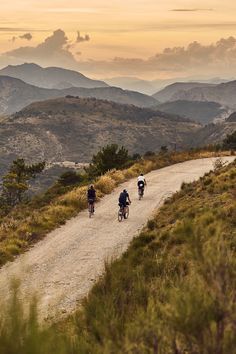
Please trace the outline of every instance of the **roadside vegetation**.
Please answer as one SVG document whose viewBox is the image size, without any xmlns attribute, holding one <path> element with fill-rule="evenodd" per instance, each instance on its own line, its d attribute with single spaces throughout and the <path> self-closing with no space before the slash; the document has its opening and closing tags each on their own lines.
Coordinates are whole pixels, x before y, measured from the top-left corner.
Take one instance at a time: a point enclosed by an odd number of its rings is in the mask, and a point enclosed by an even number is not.
<svg viewBox="0 0 236 354">
<path fill-rule="evenodd" d="M 215 166 L 215 170 L 208 173 L 198 181 L 190 184 L 183 184 L 181 190 L 168 199 L 153 219 L 149 221 L 139 236 L 134 239 L 129 248 L 121 258 L 106 265 L 105 274 L 94 287 L 75 315 L 61 323 L 49 328 L 42 328 L 38 325 L 36 303 L 32 301 L 30 315 L 23 321 L 21 304 L 17 299 L 17 287 L 13 293 L 13 299 L 8 310 L 1 314 L 0 351 L 4 354 L 18 353 L 47 354 L 54 352 L 64 354 L 115 353 L 198 354 L 233 354 L 236 346 L 236 234 L 236 162 L 224 167 L 220 161 Z"/>
<path fill-rule="evenodd" d="M 63 174 L 55 184 L 44 193 L 35 197 L 30 200 L 23 198 L 24 193 L 28 188 L 29 174 L 26 178 L 22 171 L 29 169 L 32 173 L 32 177 L 44 168 L 44 163 L 30 166 L 25 165 L 24 160 L 18 160 L 13 163 L 7 176 L 12 176 L 11 170 L 16 166 L 24 166 L 23 170 L 19 169 L 18 174 L 23 178 L 22 183 L 14 184 L 14 189 L 16 196 L 20 193 L 20 198 L 14 200 L 14 204 L 9 204 L 1 203 L 0 212 L 0 266 L 26 250 L 33 244 L 41 239 L 49 232 L 55 229 L 87 207 L 87 198 L 86 193 L 88 184 L 94 183 L 99 200 L 106 194 L 112 193 L 113 189 L 123 182 L 137 176 L 140 172 L 145 173 L 176 163 L 198 158 L 211 157 L 221 153 L 213 151 L 194 150 L 187 152 L 168 152 L 167 147 L 162 147 L 159 153 L 149 151 L 142 158 L 138 155 L 129 156 L 128 151 L 113 144 L 102 149 L 92 158 L 92 162 L 88 168 L 82 173 L 78 174 L 73 172 Z M 115 170 L 121 166 L 122 170 Z M 222 155 L 228 154 L 222 151 Z M 23 194 L 21 188 L 23 186 Z"/>
</svg>

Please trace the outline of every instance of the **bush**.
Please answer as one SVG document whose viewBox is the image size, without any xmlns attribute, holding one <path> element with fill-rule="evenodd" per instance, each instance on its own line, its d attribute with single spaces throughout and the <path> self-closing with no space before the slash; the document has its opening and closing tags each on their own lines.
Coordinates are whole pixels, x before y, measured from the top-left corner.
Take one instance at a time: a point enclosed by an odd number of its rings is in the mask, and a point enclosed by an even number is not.
<svg viewBox="0 0 236 354">
<path fill-rule="evenodd" d="M 90 166 L 87 170 L 90 176 L 95 177 L 93 176 L 98 176 L 103 174 L 109 170 L 116 168 L 121 169 L 124 165 L 124 164 L 128 162 L 129 160 L 128 150 L 126 150 L 123 146 L 119 148 L 119 146 L 115 144 L 111 144 L 104 147 L 95 155 L 93 156 L 91 165 Z"/>
</svg>

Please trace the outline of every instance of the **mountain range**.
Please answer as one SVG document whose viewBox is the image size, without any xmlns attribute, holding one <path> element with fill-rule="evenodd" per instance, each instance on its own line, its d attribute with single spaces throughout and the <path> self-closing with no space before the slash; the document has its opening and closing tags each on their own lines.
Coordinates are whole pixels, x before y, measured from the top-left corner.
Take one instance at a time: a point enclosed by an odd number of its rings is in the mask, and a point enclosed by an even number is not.
<svg viewBox="0 0 236 354">
<path fill-rule="evenodd" d="M 143 107 L 147 107 L 156 104 L 156 100 L 152 97 L 133 91 L 127 91 L 114 87 L 86 88 L 79 88 L 73 87 L 61 90 L 57 89 L 48 89 L 35 86 L 26 83 L 22 80 L 6 76 L 0 76 L 0 114 L 10 114 L 19 110 L 31 103 L 37 101 L 52 98 L 63 97 L 69 95 L 84 97 L 94 97 L 100 99 L 105 99 L 124 104 L 131 104 Z"/>
<path fill-rule="evenodd" d="M 61 161 L 89 162 L 93 153 L 97 152 L 99 148 L 109 143 L 115 143 L 125 146 L 131 152 L 143 153 L 149 150 L 158 151 L 163 144 L 171 148 L 184 148 L 189 135 L 201 127 L 197 124 L 177 116 L 135 106 L 118 104 L 110 101 L 98 100 L 94 98 L 83 98 L 67 97 L 33 103 L 22 110 L 10 116 L 1 119 L 0 124 L 0 165 L 5 165 L 15 157 L 21 156 L 31 161 L 45 159 L 50 162 Z"/>
<path fill-rule="evenodd" d="M 62 89 L 72 87 L 82 87 L 86 88 L 105 87 L 109 85 L 102 81 L 97 80 L 93 80 L 76 71 L 66 69 L 57 67 L 51 67 L 43 68 L 37 64 L 31 63 L 26 63 L 21 65 L 10 65 L 0 70 L 0 76 L 8 76 L 12 77 L 17 78 L 29 84 L 40 87 L 47 88 L 57 88 Z"/>
<path fill-rule="evenodd" d="M 137 77 L 132 77 L 126 76 L 128 77 L 116 77 L 104 79 L 105 82 L 112 86 L 116 86 L 125 89 L 138 91 L 145 94 L 152 95 L 168 86 L 177 82 L 183 82 L 188 84 L 196 82 L 202 84 L 202 85 L 207 84 L 217 84 L 229 81 L 234 79 L 228 79 L 228 80 L 216 77 L 214 78 L 203 78 L 189 77 L 175 78 L 163 79 L 147 80 L 141 79 Z"/>
<path fill-rule="evenodd" d="M 171 100 L 178 100 L 201 101 L 213 101 L 232 108 L 236 108 L 236 81 L 229 81 L 231 82 L 222 83 L 217 85 L 197 86 L 190 89 L 177 92 L 172 96 Z M 158 96 L 153 96 L 158 99 Z"/>
<path fill-rule="evenodd" d="M 218 84 L 196 83 L 177 83 L 170 85 L 166 87 L 162 90 L 153 95 L 153 97 L 162 103 L 169 101 L 193 101 L 212 102 L 216 102 L 224 106 L 228 107 L 232 109 L 236 108 L 236 80 L 231 81 Z"/>
</svg>

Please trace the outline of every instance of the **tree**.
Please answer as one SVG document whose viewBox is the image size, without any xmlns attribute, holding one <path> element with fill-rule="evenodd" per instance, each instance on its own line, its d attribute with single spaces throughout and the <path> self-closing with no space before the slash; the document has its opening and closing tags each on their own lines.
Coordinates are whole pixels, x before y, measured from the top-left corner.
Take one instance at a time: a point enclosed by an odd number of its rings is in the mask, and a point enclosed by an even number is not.
<svg viewBox="0 0 236 354">
<path fill-rule="evenodd" d="M 166 146 L 161 146 L 160 151 L 160 153 L 165 154 L 168 152 L 168 147 Z"/>
<path fill-rule="evenodd" d="M 83 180 L 83 176 L 75 171 L 66 171 L 59 177 L 58 181 L 61 185 L 65 186 L 69 186 L 72 185 L 79 183 Z"/>
<path fill-rule="evenodd" d="M 228 136 L 224 139 L 223 144 L 223 148 L 226 149 L 236 150 L 236 130 L 230 135 L 226 135 Z"/>
<path fill-rule="evenodd" d="M 36 164 L 26 165 L 24 159 L 18 159 L 13 162 L 8 173 L 2 178 L 2 182 L 1 201 L 6 207 L 11 208 L 23 201 L 23 197 L 25 193 L 29 188 L 29 183 L 30 179 L 35 178 L 37 174 L 42 172 L 45 167 L 45 162 L 41 162 Z"/>
<path fill-rule="evenodd" d="M 128 160 L 129 162 L 129 156 L 128 151 L 124 147 L 120 147 L 116 144 L 112 144 L 104 147 L 95 155 L 93 156 L 92 161 L 89 168 L 88 167 L 88 172 L 90 176 L 94 176 L 103 174 L 109 170 L 116 168 L 121 168 Z"/>
</svg>

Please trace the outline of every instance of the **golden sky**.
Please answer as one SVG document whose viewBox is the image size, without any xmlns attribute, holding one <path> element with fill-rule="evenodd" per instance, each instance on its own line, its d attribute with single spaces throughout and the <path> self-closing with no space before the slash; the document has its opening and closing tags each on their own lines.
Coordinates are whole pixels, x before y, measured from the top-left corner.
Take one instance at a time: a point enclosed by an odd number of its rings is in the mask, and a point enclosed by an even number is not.
<svg viewBox="0 0 236 354">
<path fill-rule="evenodd" d="M 185 46 L 194 41 L 207 45 L 216 42 L 221 38 L 225 38 L 236 35 L 236 0 L 116 0 L 31 0 L 1 0 L 0 23 L 0 53 L 8 52 L 23 46 L 36 46 L 42 42 L 55 31 L 59 28 L 63 30 L 71 43 L 75 41 L 78 30 L 83 37 L 87 33 L 91 40 L 71 46 L 70 50 L 78 60 L 108 60 L 115 57 L 130 58 L 147 58 L 152 56 L 168 47 Z M 32 36 L 31 40 L 19 37 L 29 32 Z"/>
</svg>

